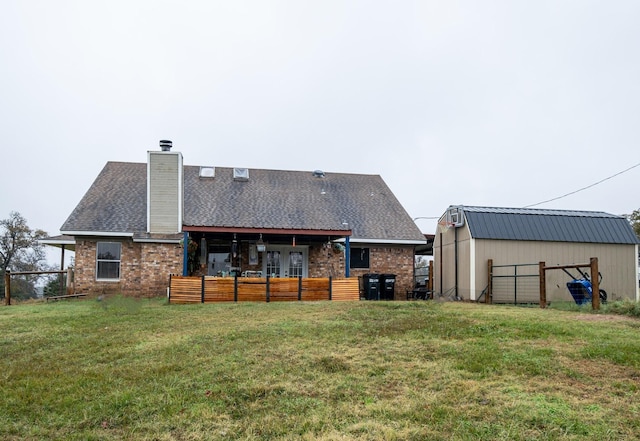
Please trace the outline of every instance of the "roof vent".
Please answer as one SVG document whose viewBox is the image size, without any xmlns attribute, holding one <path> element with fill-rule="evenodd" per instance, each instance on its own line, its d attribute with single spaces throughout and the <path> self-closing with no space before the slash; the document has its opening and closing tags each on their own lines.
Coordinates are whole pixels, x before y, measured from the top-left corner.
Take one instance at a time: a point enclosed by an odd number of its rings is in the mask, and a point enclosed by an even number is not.
<svg viewBox="0 0 640 441">
<path fill-rule="evenodd" d="M 161 150 L 161 151 L 166 152 L 170 151 L 172 147 L 172 141 L 168 140 L 160 140 L 159 143 Z"/>
<path fill-rule="evenodd" d="M 326 176 L 325 175 L 324 171 L 320 170 L 314 170 L 313 172 L 313 176 L 318 178 L 322 178 Z"/>
<path fill-rule="evenodd" d="M 249 179 L 249 170 L 246 168 L 234 168 L 233 171 L 233 179 L 237 181 L 248 181 Z"/>
</svg>

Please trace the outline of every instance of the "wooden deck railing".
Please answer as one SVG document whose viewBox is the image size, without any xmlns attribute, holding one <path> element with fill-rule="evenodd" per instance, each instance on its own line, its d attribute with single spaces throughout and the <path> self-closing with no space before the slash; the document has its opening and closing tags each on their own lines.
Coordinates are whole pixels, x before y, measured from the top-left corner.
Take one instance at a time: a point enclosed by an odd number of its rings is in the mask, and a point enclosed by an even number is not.
<svg viewBox="0 0 640 441">
<path fill-rule="evenodd" d="M 253 301 L 258 302 L 297 301 L 319 301 L 323 300 L 344 301 L 359 300 L 358 278 L 339 279 L 327 278 L 292 278 L 214 277 L 205 276 L 201 277 L 190 277 L 170 275 L 169 303 L 176 304 Z"/>
</svg>

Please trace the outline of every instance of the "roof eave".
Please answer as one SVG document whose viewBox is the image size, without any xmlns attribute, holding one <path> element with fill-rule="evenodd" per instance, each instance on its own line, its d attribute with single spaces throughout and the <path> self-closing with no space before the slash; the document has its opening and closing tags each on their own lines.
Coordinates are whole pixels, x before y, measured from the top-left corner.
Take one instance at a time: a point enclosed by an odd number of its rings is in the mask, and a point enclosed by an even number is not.
<svg viewBox="0 0 640 441">
<path fill-rule="evenodd" d="M 377 244 L 407 245 L 426 245 L 428 240 L 397 239 L 378 239 L 356 238 L 350 238 L 350 244 L 358 243 Z M 339 239 L 335 242 L 344 242 L 346 239 Z"/>
<path fill-rule="evenodd" d="M 104 237 L 133 237 L 135 233 L 129 232 L 123 232 L 101 231 L 60 231 L 64 235 L 72 236 L 76 237 L 81 236 Z"/>
<path fill-rule="evenodd" d="M 275 228 L 231 227 L 199 226 L 183 226 L 183 231 L 188 232 L 221 233 L 225 233 L 274 234 L 287 234 L 296 235 L 319 236 L 326 236 L 330 235 L 349 236 L 353 233 L 351 230 L 312 229 Z"/>
</svg>

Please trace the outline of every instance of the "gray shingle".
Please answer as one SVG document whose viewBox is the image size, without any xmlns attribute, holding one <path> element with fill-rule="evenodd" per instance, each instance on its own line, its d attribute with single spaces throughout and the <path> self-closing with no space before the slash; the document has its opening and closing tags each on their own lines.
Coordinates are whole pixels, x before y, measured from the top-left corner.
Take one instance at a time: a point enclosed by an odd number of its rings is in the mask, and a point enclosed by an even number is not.
<svg viewBox="0 0 640 441">
<path fill-rule="evenodd" d="M 108 162 L 61 228 L 61 231 L 116 232 L 125 232 L 132 233 L 146 230 L 146 164 L 115 162 Z"/>
<path fill-rule="evenodd" d="M 424 241 L 423 235 L 379 175 L 326 173 L 324 178 L 315 177 L 312 172 L 250 169 L 248 182 L 233 181 L 233 168 L 216 167 L 215 178 L 199 178 L 199 166 L 184 166 L 184 226 L 193 226 L 319 230 L 345 230 L 343 222 L 347 222 L 354 238 L 367 239 Z M 113 232 L 139 233 L 146 231 L 146 163 L 109 162 L 61 228 L 62 231 Z"/>
<path fill-rule="evenodd" d="M 316 229 L 344 230 L 343 222 L 347 222 L 353 231 L 353 237 L 371 239 L 424 240 L 423 235 L 381 178 L 375 175 L 328 173 L 322 178 L 315 177 L 312 172 L 251 169 L 248 182 L 233 181 L 231 168 L 216 168 L 215 179 L 202 179 L 198 177 L 198 167 L 185 167 L 185 207 L 184 224 L 190 226 L 227 226 L 253 228 Z"/>
</svg>

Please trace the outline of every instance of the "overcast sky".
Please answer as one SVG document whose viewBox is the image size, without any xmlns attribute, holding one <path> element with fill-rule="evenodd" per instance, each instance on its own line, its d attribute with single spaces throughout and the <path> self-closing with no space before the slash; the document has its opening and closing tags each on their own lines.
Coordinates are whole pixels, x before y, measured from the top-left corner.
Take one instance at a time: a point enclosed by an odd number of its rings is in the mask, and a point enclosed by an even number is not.
<svg viewBox="0 0 640 441">
<path fill-rule="evenodd" d="M 159 139 L 172 139 L 175 150 L 183 152 L 185 164 L 372 174 L 380 174 L 412 217 L 440 216 L 450 204 L 519 207 L 530 205 L 580 189 L 640 163 L 640 1 L 370 1 L 65 1 L 3 0 L 0 17 L 0 129 L 2 148 L 0 219 L 18 210 L 32 226 L 55 235 L 107 161 L 146 162 L 146 151 L 158 149 Z M 640 207 L 639 166 L 587 190 L 538 207 L 592 210 L 624 215 Z M 415 222 L 426 233 L 436 232 L 436 220 L 419 219 Z"/>
</svg>

